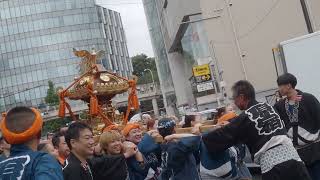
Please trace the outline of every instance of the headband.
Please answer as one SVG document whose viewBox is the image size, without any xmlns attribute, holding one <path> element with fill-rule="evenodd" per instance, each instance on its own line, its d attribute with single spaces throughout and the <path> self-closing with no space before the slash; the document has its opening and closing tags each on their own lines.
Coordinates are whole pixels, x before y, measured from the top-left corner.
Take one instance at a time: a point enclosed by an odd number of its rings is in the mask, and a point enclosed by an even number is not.
<svg viewBox="0 0 320 180">
<path fill-rule="evenodd" d="M 231 113 L 228 113 L 224 115 L 218 119 L 218 123 L 216 124 L 222 124 L 224 122 L 228 122 L 238 116 L 237 115 L 237 114 L 233 112 L 229 112 Z"/>
<path fill-rule="evenodd" d="M 140 130 L 140 125 L 135 123 L 128 123 L 124 128 L 122 132 L 124 136 L 127 136 L 132 129 L 138 129 L 139 128 Z"/>
<path fill-rule="evenodd" d="M 11 132 L 8 128 L 7 130 L 6 121 L 6 117 L 4 117 L 0 125 L 1 131 L 2 129 L 3 136 L 9 144 L 21 144 L 29 140 L 40 132 L 42 128 L 43 122 L 43 120 L 39 111 L 33 108 L 31 108 L 35 115 L 35 119 L 31 127 L 28 128 L 28 129 L 21 133 L 17 133 Z"/>
</svg>

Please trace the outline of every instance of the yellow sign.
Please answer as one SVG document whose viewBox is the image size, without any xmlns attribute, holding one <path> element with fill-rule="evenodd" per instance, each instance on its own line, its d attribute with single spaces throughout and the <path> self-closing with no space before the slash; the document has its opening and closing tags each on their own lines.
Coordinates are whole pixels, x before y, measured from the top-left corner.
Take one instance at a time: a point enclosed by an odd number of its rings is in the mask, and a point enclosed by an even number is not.
<svg viewBox="0 0 320 180">
<path fill-rule="evenodd" d="M 210 69 L 209 64 L 203 64 L 205 65 L 194 66 L 193 69 L 193 75 L 196 76 L 201 76 L 210 75 L 211 73 L 210 74 Z"/>
</svg>

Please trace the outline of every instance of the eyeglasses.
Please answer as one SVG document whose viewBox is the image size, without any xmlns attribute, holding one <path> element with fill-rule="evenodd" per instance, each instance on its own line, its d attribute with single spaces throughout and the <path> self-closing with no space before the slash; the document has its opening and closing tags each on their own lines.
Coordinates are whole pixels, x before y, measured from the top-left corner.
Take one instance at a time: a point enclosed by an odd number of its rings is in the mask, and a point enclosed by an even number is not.
<svg viewBox="0 0 320 180">
<path fill-rule="evenodd" d="M 234 101 L 235 100 L 239 97 L 245 95 L 243 94 L 239 94 L 237 95 L 233 95 L 230 100 Z"/>
</svg>

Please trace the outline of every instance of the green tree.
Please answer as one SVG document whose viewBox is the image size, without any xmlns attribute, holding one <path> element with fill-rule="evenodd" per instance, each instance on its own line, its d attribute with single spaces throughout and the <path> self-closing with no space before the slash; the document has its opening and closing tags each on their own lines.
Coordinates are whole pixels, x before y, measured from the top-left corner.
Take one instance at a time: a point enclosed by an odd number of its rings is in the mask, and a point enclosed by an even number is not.
<svg viewBox="0 0 320 180">
<path fill-rule="evenodd" d="M 47 134 L 49 132 L 56 132 L 60 128 L 66 126 L 66 124 L 70 123 L 72 121 L 70 117 L 65 117 L 67 118 L 59 118 L 52 120 L 44 122 L 44 124 L 42 130 L 42 134 L 43 136 Z"/>
<path fill-rule="evenodd" d="M 53 106 L 58 105 L 59 103 L 59 97 L 52 81 L 48 81 L 49 90 L 48 88 L 47 93 L 47 95 L 45 99 L 45 102 L 50 105 Z"/>
<path fill-rule="evenodd" d="M 133 74 L 137 76 L 138 76 L 138 84 L 141 84 L 152 83 L 152 77 L 149 71 L 144 71 L 145 69 L 149 69 L 152 71 L 154 78 L 155 83 L 158 83 L 159 81 L 156 65 L 155 60 L 155 58 L 148 57 L 148 56 L 144 54 L 140 54 L 133 57 L 132 56 L 133 71 L 134 69 Z"/>
</svg>

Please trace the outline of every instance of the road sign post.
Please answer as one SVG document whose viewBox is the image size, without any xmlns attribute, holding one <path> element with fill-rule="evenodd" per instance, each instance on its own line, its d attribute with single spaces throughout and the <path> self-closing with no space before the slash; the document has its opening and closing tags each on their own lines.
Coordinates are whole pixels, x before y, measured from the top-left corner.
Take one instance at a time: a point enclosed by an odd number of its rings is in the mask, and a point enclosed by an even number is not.
<svg viewBox="0 0 320 180">
<path fill-rule="evenodd" d="M 214 76 L 213 68 L 214 70 L 214 65 L 204 64 L 204 65 L 193 66 L 193 74 L 194 75 L 197 86 L 197 91 L 200 92 L 207 91 L 213 89 L 215 90 L 215 93 L 217 97 L 217 102 L 219 107 L 221 105 L 220 100 L 217 94 L 218 94 L 218 91 L 216 83 L 213 74 Z"/>
</svg>

